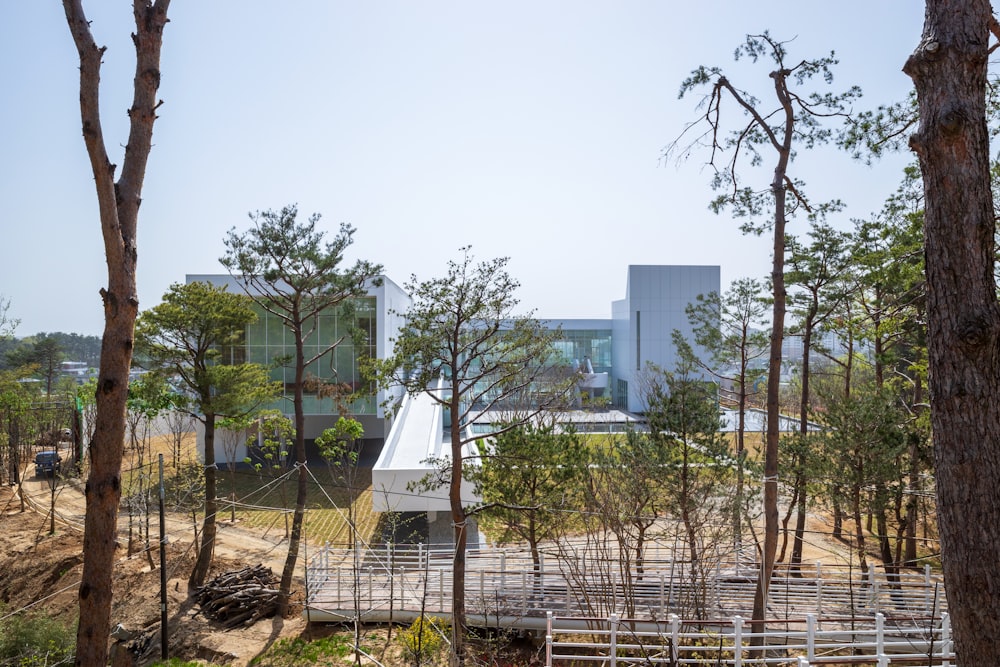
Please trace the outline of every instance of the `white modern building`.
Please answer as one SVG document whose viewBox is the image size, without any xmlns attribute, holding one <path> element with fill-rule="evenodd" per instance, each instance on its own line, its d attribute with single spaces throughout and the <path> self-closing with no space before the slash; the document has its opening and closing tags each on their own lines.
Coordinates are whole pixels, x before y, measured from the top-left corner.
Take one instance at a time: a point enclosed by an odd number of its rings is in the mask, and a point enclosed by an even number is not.
<svg viewBox="0 0 1000 667">
<path fill-rule="evenodd" d="M 644 412 L 640 378 L 650 363 L 670 371 L 675 367 L 677 356 L 672 340 L 673 331 L 679 331 L 690 341 L 692 336 L 685 308 L 700 296 L 720 291 L 720 268 L 716 266 L 643 266 L 629 266 L 624 299 L 611 303 L 611 317 L 604 319 L 574 319 L 544 320 L 548 326 L 561 328 L 563 335 L 556 345 L 563 358 L 583 373 L 582 391 L 592 396 L 609 396 L 614 409 L 597 414 L 580 412 L 578 430 L 611 432 L 625 428 L 635 420 L 634 413 Z M 427 512 L 432 534 L 447 535 L 447 527 L 435 531 L 434 524 L 450 525 L 447 489 L 416 492 L 420 482 L 432 469 L 427 461 L 450 452 L 440 405 L 423 395 L 403 399 L 380 456 L 372 471 L 373 503 L 376 511 Z M 463 489 L 463 498 L 476 502 L 471 489 Z"/>
<path fill-rule="evenodd" d="M 721 291 L 719 266 L 674 266 L 638 265 L 628 267 L 624 298 L 611 303 L 609 318 L 545 320 L 548 327 L 561 327 L 562 337 L 555 344 L 563 359 L 581 373 L 580 393 L 610 403 L 612 409 L 566 414 L 578 430 L 612 432 L 626 429 L 644 409 L 640 379 L 650 363 L 666 370 L 673 370 L 678 359 L 671 337 L 675 330 L 692 340 L 686 309 L 699 296 Z M 450 455 L 442 408 L 426 394 L 405 397 L 399 387 L 353 400 L 347 414 L 362 423 L 365 435 L 360 464 L 372 466 L 373 503 L 377 511 L 426 512 L 432 536 L 447 536 L 450 521 L 447 489 L 425 490 L 419 483 L 434 469 L 429 461 Z M 347 336 L 332 353 L 309 367 L 308 374 L 360 388 L 364 381 L 357 361 L 364 355 L 384 358 L 391 353 L 393 341 L 404 323 L 403 317 L 411 298 L 388 277 L 369 285 L 366 295 L 354 300 L 349 323 L 341 311 L 321 314 L 317 329 L 307 341 L 307 356 L 342 338 L 351 328 L 365 331 L 368 340 L 360 343 Z M 234 363 L 249 361 L 269 365 L 294 350 L 294 341 L 278 317 L 258 309 L 259 320 L 247 328 L 244 343 L 226 350 Z M 342 407 L 313 391 L 305 397 L 307 453 L 311 461 L 319 457 L 311 441 L 336 422 Z M 273 365 L 272 379 L 286 384 L 286 397 L 271 405 L 289 414 L 293 368 Z M 204 281 L 239 293 L 243 288 L 230 275 L 187 275 L 187 282 Z M 220 436 L 217 441 L 216 461 L 243 460 L 248 454 L 245 445 L 227 455 Z M 476 501 L 471 489 L 462 489 L 469 504 Z"/>
</svg>

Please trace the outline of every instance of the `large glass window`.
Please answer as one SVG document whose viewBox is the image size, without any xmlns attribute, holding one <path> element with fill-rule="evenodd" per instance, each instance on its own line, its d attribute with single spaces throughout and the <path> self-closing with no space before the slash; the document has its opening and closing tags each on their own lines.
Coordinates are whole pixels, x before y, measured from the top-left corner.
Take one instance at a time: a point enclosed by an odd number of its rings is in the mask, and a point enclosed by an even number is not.
<svg viewBox="0 0 1000 667">
<path fill-rule="evenodd" d="M 611 332 L 607 330 L 564 330 L 562 339 L 554 343 L 554 347 L 562 356 L 567 363 L 575 363 L 582 366 L 588 359 L 595 373 L 611 372 Z"/>
<path fill-rule="evenodd" d="M 360 354 L 374 355 L 377 336 L 375 298 L 363 297 L 352 302 L 353 314 L 349 319 L 343 308 L 332 309 L 319 315 L 315 332 L 307 338 L 304 352 L 307 360 L 342 339 L 339 345 L 320 359 L 308 365 L 305 374 L 323 381 L 345 383 L 355 390 L 364 389 L 357 359 Z M 248 327 L 246 344 L 243 348 L 247 361 L 271 366 L 279 359 L 283 365 L 274 366 L 271 373 L 272 380 L 284 383 L 286 394 L 291 394 L 294 389 L 294 339 L 286 330 L 281 319 L 258 309 L 259 320 Z M 318 399 L 315 385 L 307 389 L 310 395 L 305 406 L 307 413 L 334 413 L 335 407 L 330 399 Z M 358 414 L 374 414 L 375 399 L 361 398 L 354 402 L 351 409 Z M 234 349 L 227 356 L 234 359 L 240 356 Z M 277 404 L 284 410 L 288 407 L 280 400 Z M 362 335 L 358 338 L 354 337 L 355 332 Z"/>
</svg>

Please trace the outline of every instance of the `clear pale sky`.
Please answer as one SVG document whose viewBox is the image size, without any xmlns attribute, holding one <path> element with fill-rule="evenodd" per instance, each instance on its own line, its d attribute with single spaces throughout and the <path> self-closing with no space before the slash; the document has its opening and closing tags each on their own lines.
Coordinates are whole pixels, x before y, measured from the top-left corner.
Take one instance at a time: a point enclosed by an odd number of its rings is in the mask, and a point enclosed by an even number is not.
<svg viewBox="0 0 1000 667">
<path fill-rule="evenodd" d="M 732 53 L 746 34 L 766 30 L 789 44 L 790 62 L 836 53 L 840 62 L 830 91 L 860 84 L 865 94 L 857 109 L 903 98 L 912 86 L 900 67 L 919 41 L 924 4 L 911 0 L 816 2 L 812 0 L 632 1 L 549 0 L 489 2 L 294 0 L 174 0 L 164 40 L 159 110 L 139 221 L 139 295 L 142 308 L 153 307 L 170 284 L 190 273 L 224 273 L 218 261 L 227 229 L 248 227 L 247 212 L 298 203 L 301 215 L 318 211 L 331 234 L 343 220 L 358 228 L 351 256 L 379 262 L 393 281 L 439 276 L 461 246 L 471 244 L 477 257 L 511 256 L 509 271 L 521 282 L 521 305 L 544 317 L 610 317 L 610 301 L 623 297 L 628 264 L 720 264 L 724 284 L 742 276 L 764 277 L 770 262 L 768 240 L 744 237 L 731 219 L 708 212 L 710 174 L 700 152 L 681 164 L 661 159 L 662 151 L 696 115 L 700 95 L 678 99 L 679 83 L 699 64 L 723 66 L 735 85 L 768 95 L 768 67 L 734 63 Z M 101 334 L 104 316 L 98 291 L 107 281 L 93 181 L 80 131 L 77 56 L 58 0 L 0 0 L 0 208 L 4 236 L 0 251 L 0 293 L 11 300 L 19 337 L 46 330 Z M 842 198 L 849 208 L 834 221 L 843 227 L 870 214 L 894 191 L 910 155 L 899 155 L 866 168 L 832 147 L 799 156 L 791 173 L 807 182 L 812 199 Z M 102 106 L 105 135 L 113 162 L 121 163 L 134 68 L 131 3 L 126 0 L 84 0 L 96 40 L 108 48 L 102 73 Z M 771 167 L 766 164 L 756 183 L 766 188 Z"/>
</svg>

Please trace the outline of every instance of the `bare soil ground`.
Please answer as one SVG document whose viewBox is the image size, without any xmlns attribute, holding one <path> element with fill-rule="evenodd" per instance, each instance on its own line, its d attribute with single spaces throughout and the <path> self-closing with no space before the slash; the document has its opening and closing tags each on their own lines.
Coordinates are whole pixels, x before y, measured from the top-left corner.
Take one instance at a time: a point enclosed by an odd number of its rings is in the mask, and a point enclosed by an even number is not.
<svg viewBox="0 0 1000 667">
<path fill-rule="evenodd" d="M 58 485 L 56 534 L 50 534 L 49 507 L 51 488 L 47 479 L 33 477 L 30 470 L 23 483 L 24 509 L 20 497 L 10 488 L 0 488 L 0 599 L 3 615 L 22 610 L 41 610 L 69 625 L 75 625 L 78 607 L 77 594 L 83 562 L 82 530 L 85 502 L 78 482 Z M 283 638 L 311 639 L 331 633 L 331 628 L 308 627 L 295 603 L 289 618 L 266 619 L 248 627 L 228 630 L 199 614 L 188 597 L 187 578 L 194 562 L 191 519 L 176 514 L 168 517 L 167 584 L 170 656 L 243 666 Z M 120 624 L 132 638 L 132 643 L 146 646 L 140 665 L 159 657 L 160 578 L 158 550 L 128 557 L 126 519 L 120 518 L 120 557 L 114 575 L 115 591 L 111 625 Z M 281 531 L 262 536 L 262 530 L 221 521 L 212 576 L 264 563 L 278 575 L 284 562 L 285 545 Z M 843 562 L 850 549 L 828 537 L 822 517 L 810 516 L 805 561 Z M 384 664 L 403 664 L 401 657 L 393 654 L 384 632 L 367 631 L 369 642 Z M 295 582 L 301 597 L 302 581 Z"/>
<path fill-rule="evenodd" d="M 0 598 L 7 614 L 22 609 L 38 609 L 68 624 L 75 624 L 77 611 L 77 591 L 82 570 L 82 533 L 59 523 L 55 535 L 49 535 L 50 524 L 46 516 L 32 510 L 20 511 L 20 501 L 8 487 L 0 491 Z M 290 618 L 265 620 L 247 628 L 228 630 L 198 614 L 188 598 L 187 578 L 193 564 L 193 554 L 189 543 L 177 540 L 169 543 L 167 552 L 169 641 L 169 655 L 243 666 L 281 637 L 302 637 L 307 626 L 295 608 Z M 112 624 L 119 624 L 149 646 L 146 656 L 159 658 L 160 570 L 151 568 L 145 555 L 129 557 L 123 555 L 116 567 L 114 578 L 115 589 Z M 252 548 L 254 541 L 249 539 L 250 548 L 222 548 L 216 557 L 212 575 L 268 561 L 267 553 Z M 238 530 L 229 526 L 223 532 Z M 158 563 L 158 553 L 152 557 Z"/>
</svg>

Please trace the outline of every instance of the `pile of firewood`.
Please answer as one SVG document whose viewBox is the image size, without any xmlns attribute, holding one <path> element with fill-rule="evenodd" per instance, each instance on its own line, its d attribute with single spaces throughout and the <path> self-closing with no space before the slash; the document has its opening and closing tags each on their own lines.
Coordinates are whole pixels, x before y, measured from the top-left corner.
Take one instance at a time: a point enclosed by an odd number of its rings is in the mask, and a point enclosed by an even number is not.
<svg viewBox="0 0 1000 667">
<path fill-rule="evenodd" d="M 251 625 L 258 620 L 274 615 L 278 609 L 279 591 L 272 586 L 277 582 L 270 568 L 260 565 L 222 574 L 206 584 L 196 589 L 194 597 L 201 610 L 207 617 L 220 622 L 228 629 L 240 625 Z"/>
</svg>

